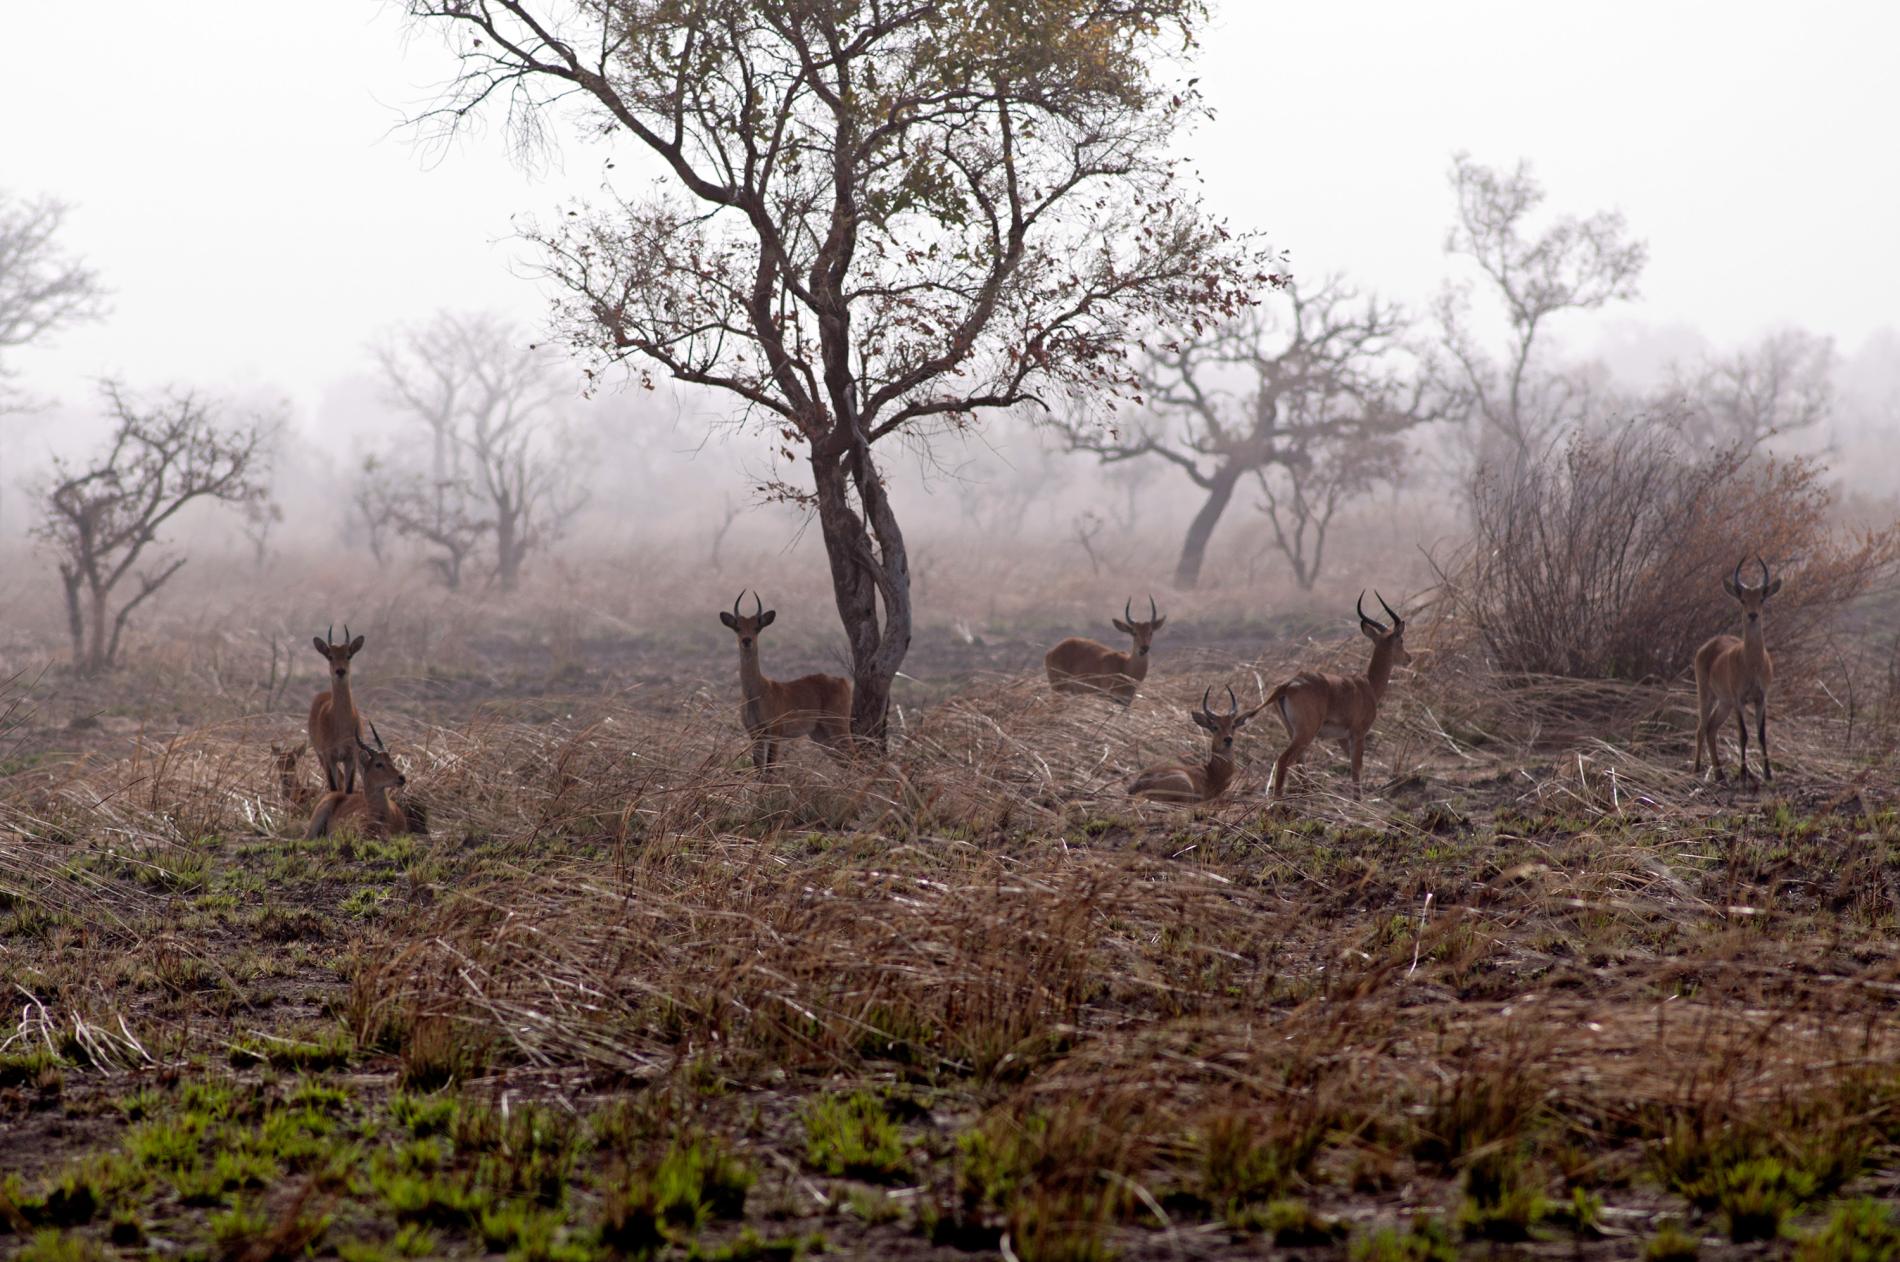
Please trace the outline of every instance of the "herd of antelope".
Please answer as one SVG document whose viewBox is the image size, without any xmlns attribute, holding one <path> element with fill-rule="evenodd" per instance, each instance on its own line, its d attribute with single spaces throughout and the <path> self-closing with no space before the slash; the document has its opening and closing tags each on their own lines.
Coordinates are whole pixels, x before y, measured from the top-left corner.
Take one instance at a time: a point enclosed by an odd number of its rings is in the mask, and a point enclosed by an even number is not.
<svg viewBox="0 0 1900 1262">
<path fill-rule="evenodd" d="M 1373 643 L 1367 667 L 1361 675 L 1303 671 L 1275 687 L 1259 704 L 1243 711 L 1230 685 L 1225 713 L 1210 709 L 1211 685 L 1189 718 L 1211 736 L 1207 762 L 1162 763 L 1145 768 L 1126 786 L 1129 794 L 1160 802 L 1201 804 L 1223 795 L 1235 777 L 1234 734 L 1260 711 L 1273 708 L 1288 739 L 1273 768 L 1268 795 L 1284 798 L 1290 774 L 1317 738 L 1338 740 L 1349 762 L 1353 792 L 1359 794 L 1366 744 L 1395 667 L 1409 665 L 1404 618 L 1374 592 L 1389 623 L 1366 614 L 1363 591 L 1355 608 L 1362 633 Z M 427 832 L 421 804 L 399 802 L 394 792 L 407 784 L 375 728 L 356 706 L 350 682 L 351 663 L 365 642 L 346 627 L 343 642 L 332 641 L 333 628 L 313 643 L 331 670 L 328 689 L 312 699 L 307 740 L 323 771 L 326 789 L 318 796 L 300 785 L 295 770 L 305 746 L 276 751 L 284 795 L 293 802 L 314 802 L 305 837 L 320 838 L 345 825 L 366 836 Z M 1694 655 L 1697 707 L 1694 770 L 1700 776 L 1705 749 L 1717 782 L 1727 779 L 1718 746 L 1718 728 L 1732 712 L 1737 722 L 1739 776 L 1749 778 L 1747 710 L 1753 705 L 1762 779 L 1772 780 L 1765 715 L 1774 668 L 1763 639 L 1762 608 L 1782 586 L 1759 556 L 1760 582 L 1748 585 L 1740 562 L 1722 584 L 1744 613 L 1743 636 L 1712 636 Z M 781 681 L 763 674 L 759 636 L 777 617 L 754 592 L 754 613 L 742 613 L 743 592 L 719 619 L 738 639 L 742 725 L 752 743 L 752 762 L 760 772 L 770 772 L 784 742 L 806 736 L 840 757 L 850 752 L 852 687 L 847 679 L 818 673 Z M 1131 599 L 1111 625 L 1132 640 L 1126 653 L 1082 637 L 1066 637 L 1047 652 L 1043 664 L 1056 694 L 1091 694 L 1130 706 L 1149 670 L 1155 636 L 1166 622 L 1150 596 L 1147 620 L 1134 618 Z"/>
</svg>

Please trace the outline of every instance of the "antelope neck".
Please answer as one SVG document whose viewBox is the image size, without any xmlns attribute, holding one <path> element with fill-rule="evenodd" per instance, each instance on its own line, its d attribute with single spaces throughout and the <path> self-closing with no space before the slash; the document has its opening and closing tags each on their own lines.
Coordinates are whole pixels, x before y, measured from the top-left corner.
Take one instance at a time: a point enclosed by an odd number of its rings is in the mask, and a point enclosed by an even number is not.
<svg viewBox="0 0 1900 1262">
<path fill-rule="evenodd" d="M 1375 700 L 1381 699 L 1389 681 L 1393 665 L 1392 659 L 1395 651 L 1396 639 L 1380 641 L 1376 644 L 1366 673 Z"/>
<path fill-rule="evenodd" d="M 1138 680 L 1145 679 L 1150 658 L 1150 654 L 1141 654 L 1132 647 L 1125 656 L 1127 660 L 1122 673 L 1131 679 Z"/>
<path fill-rule="evenodd" d="M 1216 796 L 1224 789 L 1235 773 L 1236 767 L 1231 752 L 1223 752 L 1216 750 L 1211 753 L 1206 773 L 1206 796 L 1210 798 Z"/>
<path fill-rule="evenodd" d="M 1744 659 L 1753 667 L 1758 667 L 1766 658 L 1762 619 L 1758 617 L 1750 622 L 1745 616 L 1742 643 Z"/>
<path fill-rule="evenodd" d="M 331 689 L 333 700 L 333 713 L 340 719 L 354 708 L 348 673 L 340 677 L 332 675 Z"/>
<path fill-rule="evenodd" d="M 766 680 L 760 667 L 758 642 L 755 635 L 753 646 L 740 645 L 740 675 L 743 694 L 747 700 L 755 700 L 762 696 L 766 690 Z"/>
</svg>

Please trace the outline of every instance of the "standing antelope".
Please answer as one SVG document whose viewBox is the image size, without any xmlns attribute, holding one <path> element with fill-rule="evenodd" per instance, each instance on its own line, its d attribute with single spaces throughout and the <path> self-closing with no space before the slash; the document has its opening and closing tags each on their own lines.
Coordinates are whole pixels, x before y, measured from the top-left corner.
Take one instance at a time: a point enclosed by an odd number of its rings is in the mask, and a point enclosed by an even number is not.
<svg viewBox="0 0 1900 1262">
<path fill-rule="evenodd" d="M 1143 770 L 1128 786 L 1128 794 L 1163 802 L 1192 803 L 1212 800 L 1225 791 L 1236 772 L 1233 754 L 1234 733 L 1265 706 L 1265 702 L 1246 712 L 1239 712 L 1235 695 L 1229 686 L 1230 710 L 1224 714 L 1216 714 L 1207 706 L 1211 688 L 1206 690 L 1200 707 L 1190 713 L 1192 720 L 1211 734 L 1211 753 L 1205 767 L 1182 764 L 1159 764 Z"/>
<path fill-rule="evenodd" d="M 309 743 L 319 759 L 329 791 L 354 792 L 363 722 L 353 703 L 349 677 L 351 659 L 363 647 L 364 637 L 358 636 L 352 640 L 346 623 L 344 643 L 331 643 L 332 626 L 323 637 L 312 638 L 316 649 L 329 663 L 331 674 L 330 690 L 316 695 L 311 705 L 308 722 Z"/>
<path fill-rule="evenodd" d="M 406 785 L 406 777 L 400 773 L 371 723 L 375 746 L 357 740 L 357 756 L 361 763 L 364 786 L 361 792 L 330 791 L 319 799 L 305 833 L 306 840 L 328 836 L 339 824 L 352 823 L 365 836 L 382 837 L 413 831 L 411 815 L 394 800 L 391 790 Z"/>
<path fill-rule="evenodd" d="M 741 591 L 730 613 L 720 612 L 720 620 L 738 637 L 740 677 L 744 699 L 741 712 L 742 723 L 753 740 L 753 764 L 762 771 L 770 769 L 780 742 L 807 736 L 834 753 L 843 753 L 850 747 L 851 681 L 830 675 L 814 674 L 780 682 L 766 677 L 760 668 L 758 635 L 775 620 L 776 612 L 764 610 L 756 591 L 754 615 L 740 615 Z"/>
<path fill-rule="evenodd" d="M 1093 640 L 1072 636 L 1059 642 L 1045 656 L 1045 665 L 1052 688 L 1057 692 L 1102 694 L 1131 706 L 1139 685 L 1147 674 L 1153 637 L 1167 619 L 1158 615 L 1152 595 L 1150 596 L 1150 619 L 1142 623 L 1132 619 L 1132 598 L 1125 603 L 1124 618 L 1113 620 L 1112 626 L 1134 639 L 1130 653 L 1116 652 Z"/>
<path fill-rule="evenodd" d="M 1315 737 L 1338 738 L 1349 757 L 1355 796 L 1359 795 L 1365 740 L 1374 722 L 1393 667 L 1409 664 L 1412 659 L 1403 642 L 1405 621 L 1374 592 L 1393 625 L 1389 627 L 1365 615 L 1362 593 L 1356 608 L 1362 632 L 1375 644 L 1365 675 L 1349 676 L 1304 671 L 1272 690 L 1266 703 L 1275 705 L 1291 740 L 1277 760 L 1272 780 L 1271 796 L 1284 796 L 1289 771 L 1303 756 Z"/>
<path fill-rule="evenodd" d="M 1717 736 L 1718 725 L 1733 710 L 1738 726 L 1740 778 L 1748 779 L 1746 706 L 1755 704 L 1763 779 L 1773 781 L 1765 724 L 1767 698 L 1773 676 L 1772 660 L 1764 644 L 1761 616 L 1766 600 L 1781 590 L 1781 579 L 1771 580 L 1767 563 L 1758 556 L 1762 582 L 1752 588 L 1741 581 L 1741 561 L 1723 583 L 1725 591 L 1741 605 L 1745 615 L 1743 638 L 1721 633 L 1700 646 L 1694 658 L 1698 711 L 1694 772 L 1700 775 L 1705 745 L 1716 782 L 1725 780 Z"/>
</svg>

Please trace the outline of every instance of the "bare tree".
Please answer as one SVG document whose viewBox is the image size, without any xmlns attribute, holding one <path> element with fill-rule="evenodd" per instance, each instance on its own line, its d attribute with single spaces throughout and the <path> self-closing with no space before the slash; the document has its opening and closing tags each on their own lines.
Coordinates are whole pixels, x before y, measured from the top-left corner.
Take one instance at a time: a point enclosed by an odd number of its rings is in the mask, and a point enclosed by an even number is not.
<svg viewBox="0 0 1900 1262">
<path fill-rule="evenodd" d="M 650 194 L 594 212 L 580 207 L 552 230 L 529 232 L 567 298 L 559 313 L 563 332 L 582 355 L 723 390 L 811 462 L 811 489 L 781 487 L 816 510 L 853 662 L 853 732 L 882 743 L 892 682 L 912 638 L 910 575 L 904 535 L 873 445 L 894 435 L 918 440 L 1055 392 L 1093 393 L 1126 385 L 1121 349 L 1149 320 L 1181 324 L 1239 301 L 1249 250 L 1201 214 L 1172 150 L 1180 125 L 1201 110 L 1192 88 L 1158 81 L 1203 17 L 1204 0 L 1078 6 L 1063 0 L 1024 0 L 981 20 L 956 4 L 813 4 L 805 0 L 408 0 L 409 12 L 448 33 L 463 73 L 434 119 L 452 127 L 492 102 L 504 102 L 518 139 L 532 145 L 579 100 L 588 134 L 620 136 L 656 160 L 665 178 Z"/>
<path fill-rule="evenodd" d="M 423 560 L 448 590 L 460 591 L 470 562 L 493 527 L 493 522 L 476 514 L 477 499 L 472 484 L 452 480 L 448 485 L 398 473 L 391 464 L 372 456 L 365 460 L 355 492 L 354 503 L 369 528 L 371 551 L 381 559 L 390 533 L 420 544 L 427 550 Z"/>
<path fill-rule="evenodd" d="M 1336 277 L 1309 291 L 1288 283 L 1282 300 L 1270 300 L 1153 354 L 1139 371 L 1145 408 L 1128 428 L 1105 433 L 1085 420 L 1064 420 L 1060 426 L 1073 449 L 1094 453 L 1106 464 L 1152 457 L 1177 465 L 1206 495 L 1182 543 L 1174 581 L 1182 589 L 1197 585 L 1210 539 L 1241 481 L 1273 466 L 1308 465 L 1329 449 L 1358 447 L 1455 414 L 1460 395 L 1444 387 L 1429 361 L 1410 345 L 1411 321 L 1399 307 L 1361 295 Z"/>
<path fill-rule="evenodd" d="M 95 271 L 62 251 L 58 240 L 71 207 L 50 197 L 23 201 L 0 190 L 0 416 L 23 407 L 19 399 L 10 394 L 5 380 L 13 374 L 6 353 L 47 337 L 66 325 L 100 318 L 105 309 L 105 291 Z M 0 438 L 17 435 L 14 423 L 0 426 Z M 0 489 L 7 483 L 4 467 L 0 467 Z"/>
<path fill-rule="evenodd" d="M 1402 439 L 1370 434 L 1355 442 L 1321 444 L 1308 452 L 1305 458 L 1255 472 L 1263 495 L 1258 507 L 1269 525 L 1270 545 L 1288 561 L 1301 590 L 1311 590 L 1323 567 L 1328 533 L 1340 509 L 1368 495 L 1381 485 L 1399 485 L 1408 470 L 1409 454 Z"/>
<path fill-rule="evenodd" d="M 64 587 L 75 672 L 94 676 L 116 665 L 122 634 L 132 613 L 174 577 L 187 558 L 164 551 L 157 532 L 189 503 L 204 499 L 250 511 L 267 497 L 269 420 L 257 419 L 229 429 L 218 423 L 214 406 L 191 392 L 172 393 L 156 403 L 142 404 L 109 381 L 103 388 L 114 423 L 113 437 L 102 454 L 80 468 L 58 458 L 43 491 L 43 517 L 32 533 L 55 555 Z M 138 589 L 113 607 L 114 594 L 128 577 Z M 155 548 L 148 568 L 138 568 L 150 548 Z"/>
<path fill-rule="evenodd" d="M 494 317 L 443 313 L 426 325 L 401 331 L 375 350 L 390 397 L 430 433 L 432 478 L 394 481 L 369 468 L 359 504 L 388 513 L 398 533 L 427 542 L 438 550 L 432 559 L 448 586 L 460 587 L 464 562 L 483 537 L 494 540 L 494 576 L 504 590 L 514 590 L 527 556 L 557 540 L 587 498 L 578 482 L 579 452 L 568 429 L 554 413 L 563 392 L 548 356 Z"/>
<path fill-rule="evenodd" d="M 1445 238 L 1446 252 L 1471 259 L 1503 307 L 1510 332 L 1499 359 L 1482 350 L 1472 324 L 1469 284 L 1449 284 L 1438 299 L 1437 314 L 1446 345 L 1472 395 L 1478 430 L 1470 438 L 1477 463 L 1502 460 L 1514 466 L 1542 452 L 1551 440 L 1588 417 L 1590 409 L 1589 377 L 1546 364 L 1550 321 L 1565 312 L 1597 310 L 1613 301 L 1634 299 L 1647 255 L 1646 245 L 1629 239 L 1622 214 L 1607 210 L 1582 219 L 1563 215 L 1536 232 L 1529 222 L 1547 196 L 1525 160 L 1508 172 L 1486 167 L 1460 152 L 1454 156 L 1450 178 L 1457 200 L 1457 219 Z"/>
<path fill-rule="evenodd" d="M 1675 367 L 1661 403 L 1678 421 L 1682 434 L 1691 441 L 1721 449 L 1734 447 L 1753 448 L 1770 438 L 1812 429 L 1830 416 L 1834 401 L 1833 378 L 1836 362 L 1832 340 L 1795 329 L 1785 329 L 1766 336 L 1757 344 L 1724 357 L 1708 356 L 1693 368 Z"/>
</svg>

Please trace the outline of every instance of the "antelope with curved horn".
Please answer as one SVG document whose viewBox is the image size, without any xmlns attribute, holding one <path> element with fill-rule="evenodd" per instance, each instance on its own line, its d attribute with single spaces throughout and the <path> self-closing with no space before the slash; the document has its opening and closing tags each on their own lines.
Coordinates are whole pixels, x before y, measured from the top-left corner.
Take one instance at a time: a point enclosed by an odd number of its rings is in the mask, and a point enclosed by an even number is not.
<svg viewBox="0 0 1900 1262">
<path fill-rule="evenodd" d="M 1155 765 L 1142 771 L 1127 787 L 1128 794 L 1162 802 L 1194 803 L 1212 800 L 1225 791 L 1236 771 L 1233 755 L 1234 733 L 1263 708 L 1266 703 L 1241 713 L 1233 689 L 1229 686 L 1230 710 L 1223 715 L 1212 712 L 1208 704 L 1211 688 L 1204 691 L 1203 701 L 1198 709 L 1190 712 L 1191 720 L 1211 734 L 1211 749 L 1208 762 L 1203 766 L 1180 763 Z"/>
<path fill-rule="evenodd" d="M 1756 710 L 1756 726 L 1764 781 L 1773 781 L 1765 724 L 1767 699 L 1773 677 L 1773 663 L 1763 641 L 1762 612 L 1767 599 L 1781 590 L 1781 579 L 1772 579 L 1764 559 L 1757 555 L 1762 581 L 1751 588 L 1742 581 L 1740 561 L 1731 576 L 1723 578 L 1724 590 L 1741 605 L 1745 618 L 1742 638 L 1722 633 L 1703 643 L 1694 658 L 1698 713 L 1694 773 L 1700 775 L 1705 746 L 1716 782 L 1726 779 L 1717 738 L 1718 727 L 1732 710 L 1738 729 L 1740 778 L 1748 779 L 1746 707 L 1752 703 Z"/>
<path fill-rule="evenodd" d="M 765 610 L 755 591 L 755 614 L 746 617 L 740 613 L 741 591 L 730 613 L 720 612 L 720 620 L 738 636 L 741 682 L 744 699 L 741 712 L 742 722 L 753 741 L 753 763 L 758 770 L 768 770 L 777 755 L 779 742 L 807 736 L 835 754 L 849 749 L 852 684 L 846 679 L 817 673 L 786 681 L 771 680 L 762 673 L 759 657 L 758 634 L 775 620 L 776 610 Z"/>
<path fill-rule="evenodd" d="M 1411 656 L 1403 644 L 1405 622 L 1377 593 L 1373 593 L 1392 622 L 1390 627 L 1365 615 L 1362 593 L 1356 608 L 1362 633 L 1374 642 L 1371 659 L 1364 675 L 1341 675 L 1304 671 L 1272 690 L 1266 702 L 1276 707 L 1289 736 L 1289 744 L 1276 761 L 1270 796 L 1284 796 L 1289 770 L 1299 762 L 1314 739 L 1322 737 L 1339 739 L 1350 760 L 1355 797 L 1359 794 L 1366 738 L 1376 718 L 1393 667 L 1410 664 Z"/>
<path fill-rule="evenodd" d="M 331 683 L 328 691 L 317 695 L 311 704 L 308 722 L 309 742 L 322 767 L 327 789 L 333 791 L 354 792 L 358 767 L 358 747 L 361 743 L 362 719 L 354 705 L 350 682 L 350 662 L 365 642 L 362 636 L 351 637 L 346 623 L 344 643 L 332 643 L 333 623 L 323 638 L 313 638 L 314 646 L 329 664 Z"/>
<path fill-rule="evenodd" d="M 1139 686 L 1147 674 L 1153 638 L 1167 618 L 1159 615 L 1151 594 L 1149 620 L 1136 622 L 1131 615 L 1132 598 L 1125 602 L 1124 617 L 1111 622 L 1116 629 L 1133 637 L 1130 652 L 1117 652 L 1093 640 L 1081 637 L 1069 637 L 1056 644 L 1045 656 L 1045 666 L 1053 690 L 1065 693 L 1096 693 L 1131 705 Z"/>
<path fill-rule="evenodd" d="M 319 798 L 305 833 L 306 840 L 325 837 L 345 823 L 352 824 L 356 831 L 366 836 L 383 837 L 415 830 L 410 814 L 393 799 L 392 790 L 406 785 L 406 778 L 397 768 L 372 723 L 370 727 L 375 744 L 356 741 L 365 786 L 361 792 L 330 791 Z"/>
</svg>

